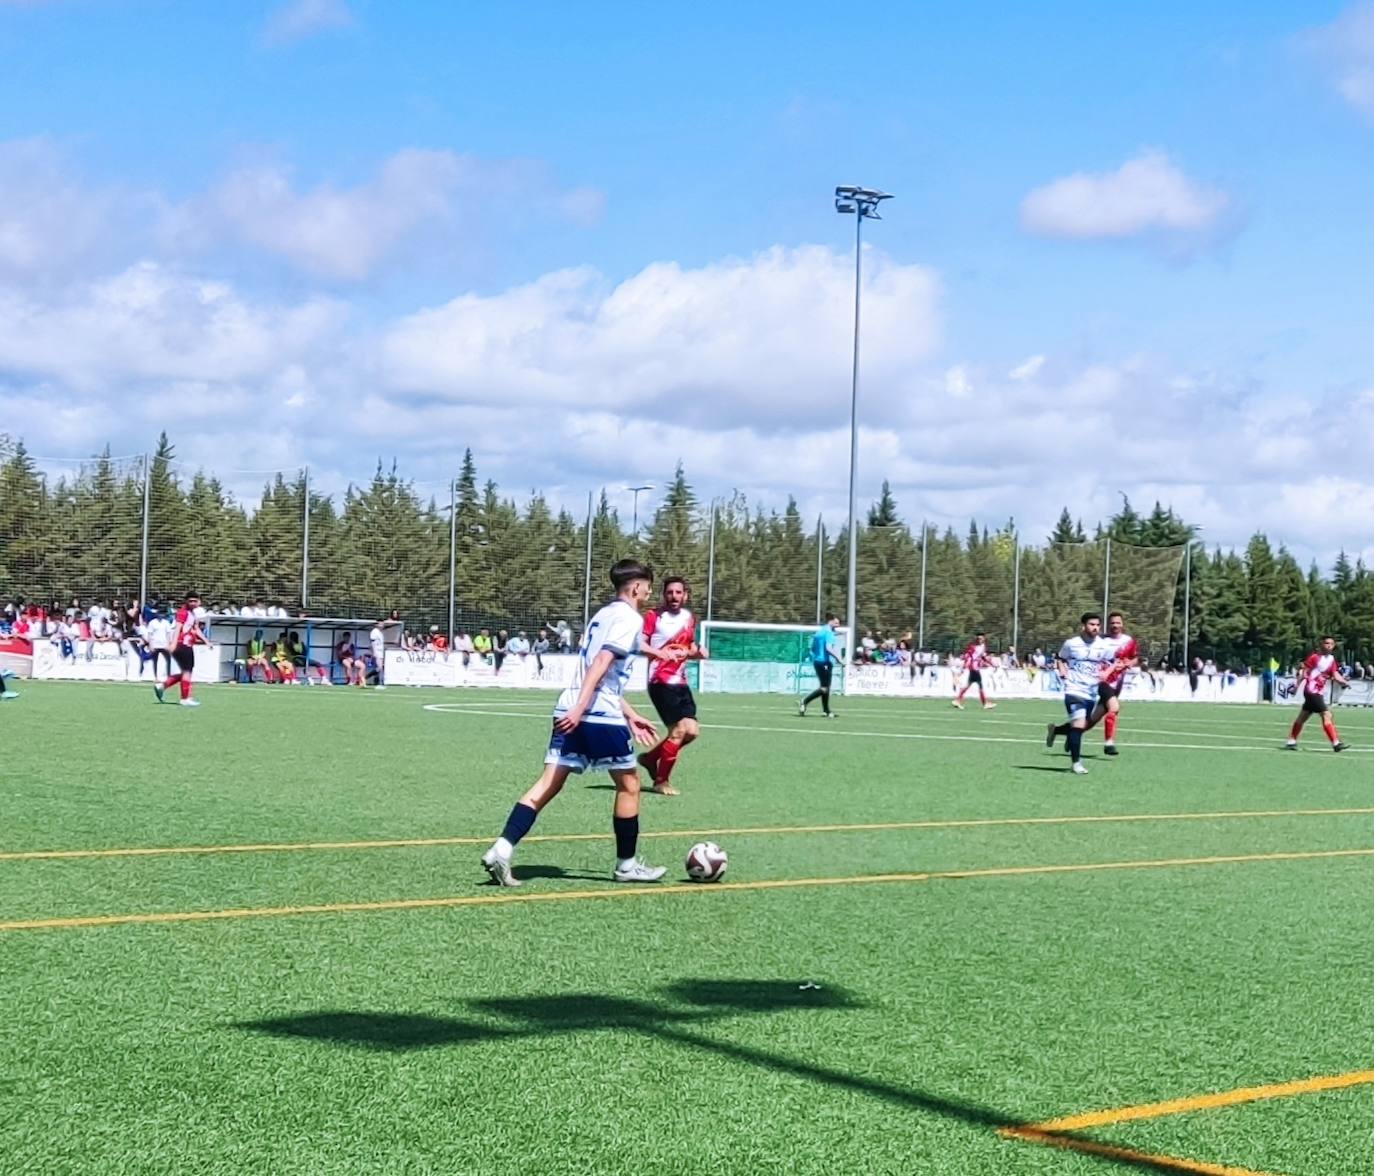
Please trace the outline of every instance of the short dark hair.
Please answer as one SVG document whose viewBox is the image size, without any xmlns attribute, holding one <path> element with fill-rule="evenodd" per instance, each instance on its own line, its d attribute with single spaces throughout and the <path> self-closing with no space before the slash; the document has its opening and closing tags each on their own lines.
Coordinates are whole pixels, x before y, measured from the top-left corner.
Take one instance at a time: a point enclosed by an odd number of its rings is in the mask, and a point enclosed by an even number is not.
<svg viewBox="0 0 1374 1176">
<path fill-rule="evenodd" d="M 1091 620 L 1095 619 L 1100 622 L 1102 618 L 1100 613 L 1091 611 L 1083 613 L 1080 619 L 1080 624 L 1085 625 Z"/>
<path fill-rule="evenodd" d="M 688 583 L 684 577 L 680 575 L 673 574 L 665 576 L 660 586 L 665 590 L 672 584 L 676 583 L 682 585 L 684 591 L 690 591 Z"/>
<path fill-rule="evenodd" d="M 837 614 L 831 614 L 827 615 L 827 623 L 838 622 L 840 618 L 839 618 Z"/>
<path fill-rule="evenodd" d="M 609 574 L 611 582 L 617 591 L 621 590 L 628 584 L 637 580 L 645 580 L 652 584 L 654 577 L 653 571 L 650 566 L 638 560 L 632 559 L 622 559 L 612 566 Z"/>
<path fill-rule="evenodd" d="M 1323 634 L 1319 640 L 1322 642 L 1329 640 L 1336 641 L 1336 637 L 1332 634 Z"/>
<path fill-rule="evenodd" d="M 1107 619 L 1109 620 L 1113 618 L 1120 618 L 1124 623 L 1124 613 L 1115 610 L 1107 614 Z"/>
</svg>

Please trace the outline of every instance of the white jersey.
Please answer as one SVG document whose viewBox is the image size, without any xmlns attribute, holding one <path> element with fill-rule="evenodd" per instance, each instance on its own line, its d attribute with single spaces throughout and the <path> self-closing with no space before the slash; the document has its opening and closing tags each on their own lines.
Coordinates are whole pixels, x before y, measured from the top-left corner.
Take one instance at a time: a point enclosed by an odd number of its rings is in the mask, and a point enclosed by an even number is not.
<svg viewBox="0 0 1374 1176">
<path fill-rule="evenodd" d="M 560 695 L 554 711 L 555 718 L 571 709 L 576 702 L 586 675 L 594 659 L 603 651 L 610 651 L 616 657 L 603 677 L 582 721 L 594 723 L 627 725 L 621 706 L 625 684 L 630 676 L 634 655 L 638 652 L 643 625 L 639 611 L 626 601 L 616 600 L 599 610 L 592 618 L 583 637 L 572 682 Z"/>
<path fill-rule="evenodd" d="M 1115 644 L 1101 637 L 1091 641 L 1085 640 L 1080 634 L 1066 641 L 1061 648 L 1059 658 L 1068 666 L 1064 684 L 1065 694 L 1081 698 L 1096 698 L 1102 669 L 1114 660 Z"/>
<path fill-rule="evenodd" d="M 172 649 L 172 623 L 162 616 L 154 616 L 145 627 L 145 639 L 149 648 L 156 651 L 166 651 Z"/>
</svg>

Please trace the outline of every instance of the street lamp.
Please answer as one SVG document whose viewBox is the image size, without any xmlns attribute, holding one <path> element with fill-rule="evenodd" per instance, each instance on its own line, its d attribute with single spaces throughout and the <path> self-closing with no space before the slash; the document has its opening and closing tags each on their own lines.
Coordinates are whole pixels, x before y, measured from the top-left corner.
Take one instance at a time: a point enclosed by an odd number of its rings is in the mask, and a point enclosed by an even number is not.
<svg viewBox="0 0 1374 1176">
<path fill-rule="evenodd" d="M 634 495 L 633 504 L 633 513 L 632 534 L 636 541 L 638 537 L 637 514 L 637 503 L 639 493 L 650 490 L 654 488 L 652 484 L 637 486 L 629 486 L 625 488 Z"/>
<path fill-rule="evenodd" d="M 861 270 L 861 230 L 864 219 L 880 220 L 879 207 L 883 201 L 891 198 L 891 194 L 879 190 L 849 185 L 842 185 L 835 188 L 835 208 L 838 213 L 856 215 L 854 336 L 851 399 L 848 528 L 848 574 L 846 608 L 849 631 L 849 658 L 853 657 L 857 630 L 856 603 L 857 552 L 856 519 L 857 421 L 857 407 L 860 343 Z"/>
</svg>

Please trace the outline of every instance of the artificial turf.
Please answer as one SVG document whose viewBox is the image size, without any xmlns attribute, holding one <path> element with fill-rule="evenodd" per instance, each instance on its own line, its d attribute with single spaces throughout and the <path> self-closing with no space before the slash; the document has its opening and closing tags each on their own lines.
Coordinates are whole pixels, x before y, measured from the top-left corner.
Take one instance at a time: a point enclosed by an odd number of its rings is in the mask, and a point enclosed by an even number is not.
<svg viewBox="0 0 1374 1176">
<path fill-rule="evenodd" d="M 1049 706 L 1021 703 L 959 714 L 943 703 L 864 699 L 837 703 L 840 719 L 797 718 L 788 698 L 704 696 L 704 737 L 679 760 L 680 798 L 645 797 L 643 852 L 680 884 L 687 846 L 709 834 L 732 855 L 725 885 L 642 890 L 612 885 L 607 779 L 574 780 L 518 853 L 519 901 L 342 912 L 254 914 L 303 906 L 513 897 L 489 887 L 475 859 L 541 761 L 550 698 L 523 693 L 209 687 L 198 711 L 159 705 L 135 687 L 32 683 L 0 712 L 5 740 L 0 883 L 0 1172 L 236 1173 L 1083 1173 L 1134 1170 L 1349 1174 L 1374 1171 L 1374 1084 L 1118 1123 L 1078 1133 L 1120 1149 L 1107 1157 L 1006 1139 L 998 1126 L 1365 1069 L 1374 1065 L 1370 971 L 1374 856 L 1276 857 L 1374 848 L 1374 793 L 1368 784 L 1374 715 L 1338 713 L 1352 752 L 1332 756 L 1314 725 L 1299 755 L 1281 752 L 1287 713 L 1270 707 L 1128 705 L 1114 761 L 1089 737 L 1090 775 L 1076 778 L 1042 742 Z M 425 840 L 442 843 L 56 858 L 16 855 L 54 851 Z M 33 928 L 36 919 L 247 911 L 196 921 Z M 1016 868 L 1178 863 L 1022 874 Z"/>
</svg>

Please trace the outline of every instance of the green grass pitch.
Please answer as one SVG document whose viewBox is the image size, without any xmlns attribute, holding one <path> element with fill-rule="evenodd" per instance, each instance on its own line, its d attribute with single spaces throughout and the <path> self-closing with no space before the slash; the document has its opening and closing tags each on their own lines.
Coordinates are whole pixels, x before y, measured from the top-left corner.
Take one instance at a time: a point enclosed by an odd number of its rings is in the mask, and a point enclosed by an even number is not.
<svg viewBox="0 0 1374 1176">
<path fill-rule="evenodd" d="M 671 870 L 662 890 L 612 885 L 608 779 L 575 777 L 517 854 L 518 893 L 490 888 L 476 860 L 543 758 L 548 694 L 208 687 L 199 711 L 159 705 L 134 687 L 31 683 L 0 711 L 4 745 L 0 854 L 0 1173 L 508 1173 L 1071 1174 L 1120 1171 L 1351 1174 L 1374 1172 L 1374 1084 L 1155 1114 L 1082 1129 L 1070 1138 L 1097 1152 L 1010 1139 L 997 1128 L 1374 1068 L 1374 856 L 1333 851 L 1374 851 L 1374 713 L 1337 713 L 1350 753 L 1332 755 L 1314 722 L 1298 755 L 1280 751 L 1289 711 L 1262 707 L 1127 705 L 1113 761 L 1090 735 L 1086 778 L 1042 746 L 1047 703 L 955 712 L 944 702 L 837 699 L 838 721 L 796 717 L 790 698 L 705 696 L 703 738 L 679 760 L 680 798 L 645 796 L 643 853 Z M 708 835 L 731 854 L 725 884 L 686 886 L 681 863 L 691 842 Z M 227 914 L 224 918 L 84 924 L 88 916 Z M 212 852 L 41 856 L 46 850 L 216 849 Z"/>
</svg>

